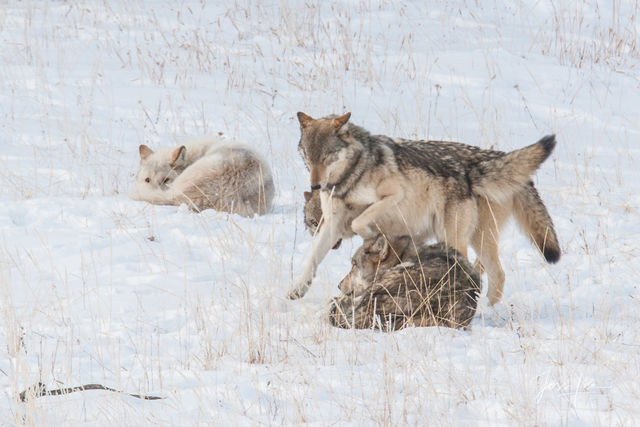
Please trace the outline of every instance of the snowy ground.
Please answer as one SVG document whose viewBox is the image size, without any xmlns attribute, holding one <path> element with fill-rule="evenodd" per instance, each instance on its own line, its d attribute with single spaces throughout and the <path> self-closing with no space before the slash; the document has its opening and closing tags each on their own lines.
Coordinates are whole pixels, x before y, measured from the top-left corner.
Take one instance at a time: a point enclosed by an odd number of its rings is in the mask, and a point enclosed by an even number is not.
<svg viewBox="0 0 640 427">
<path fill-rule="evenodd" d="M 630 425 L 640 423 L 640 266 L 640 22 L 638 1 L 436 1 L 432 2 L 318 1 L 153 2 L 80 0 L 65 2 L 9 2 L 0 7 L 0 419 L 3 424 L 313 424 L 460 425 Z M 514 226 L 503 233 L 502 258 L 507 278 L 503 302 L 494 312 L 483 299 L 471 331 L 426 328 L 390 333 L 336 330 L 325 322 L 326 305 L 360 241 L 347 242 L 324 261 L 309 295 L 297 302 L 283 298 L 309 252 L 312 238 L 302 231 L 301 205 L 309 178 L 296 149 L 299 132 L 295 113 L 301 110 L 313 116 L 352 111 L 352 121 L 378 133 L 404 137 L 451 139 L 510 151 L 555 131 L 559 146 L 536 176 L 536 183 L 556 223 L 564 253 L 559 265 L 547 265 Z M 155 147 L 217 132 L 249 142 L 265 155 L 273 168 L 278 192 L 273 214 L 251 220 L 212 211 L 195 214 L 183 207 L 158 207 L 127 199 L 142 142 Z M 146 401 L 98 390 L 19 403 L 18 393 L 39 380 L 51 388 L 96 383 L 131 392 L 163 395 L 166 400 Z"/>
</svg>

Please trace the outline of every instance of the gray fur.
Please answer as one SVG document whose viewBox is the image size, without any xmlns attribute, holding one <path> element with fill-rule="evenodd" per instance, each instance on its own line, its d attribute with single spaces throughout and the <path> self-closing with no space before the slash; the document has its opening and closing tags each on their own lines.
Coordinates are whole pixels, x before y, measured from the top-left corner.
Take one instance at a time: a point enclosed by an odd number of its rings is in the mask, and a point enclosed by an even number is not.
<svg viewBox="0 0 640 427">
<path fill-rule="evenodd" d="M 416 248 L 408 236 L 395 239 L 386 249 L 378 243 L 383 236 L 365 241 L 353 258 L 353 268 L 341 284 L 357 275 L 364 283 L 363 287 L 351 293 L 346 293 L 332 301 L 329 312 L 330 323 L 334 326 L 345 328 L 380 328 L 384 330 L 395 330 L 410 326 L 443 326 L 456 328 L 467 327 L 475 314 L 480 288 L 480 278 L 467 260 L 456 251 L 441 244 Z"/>
<path fill-rule="evenodd" d="M 316 234 L 323 219 L 322 217 L 321 200 L 318 190 L 309 192 L 307 191 L 304 192 L 305 202 L 303 209 L 303 219 L 305 227 L 312 236 Z M 337 249 L 341 246 L 342 239 L 340 239 L 333 247 L 332 249 Z"/>
<path fill-rule="evenodd" d="M 365 239 L 381 231 L 390 237 L 408 234 L 418 243 L 434 237 L 466 256 L 468 245 L 472 246 L 478 255 L 478 270 L 486 270 L 489 278 L 489 300 L 492 305 L 501 298 L 505 276 L 498 258 L 498 239 L 501 228 L 513 211 L 516 201 L 533 202 L 536 207 L 535 214 L 517 215 L 518 221 L 549 259 L 554 259 L 553 252 L 560 255 L 552 224 L 541 201 L 534 196 L 535 187 L 527 187 L 531 175 L 549 155 L 555 144 L 554 136 L 545 137 L 537 143 L 510 153 L 483 149 L 459 143 L 436 141 L 412 141 L 371 134 L 363 128 L 348 122 L 350 115 L 327 117 L 315 120 L 300 112 L 301 135 L 299 149 L 310 172 L 310 183 L 313 189 L 319 185 L 323 225 L 318 233 L 311 256 L 302 275 L 288 294 L 291 299 L 305 295 L 319 264 L 329 249 L 339 240 L 358 234 Z M 540 225 L 545 228 L 544 241 L 541 241 Z"/>
<path fill-rule="evenodd" d="M 533 182 L 530 182 L 519 191 L 515 193 L 513 210 L 517 221 L 519 225 L 544 256 L 547 262 L 551 263 L 555 263 L 559 261 L 561 255 L 559 243 L 554 227 L 553 222 Z"/>
</svg>

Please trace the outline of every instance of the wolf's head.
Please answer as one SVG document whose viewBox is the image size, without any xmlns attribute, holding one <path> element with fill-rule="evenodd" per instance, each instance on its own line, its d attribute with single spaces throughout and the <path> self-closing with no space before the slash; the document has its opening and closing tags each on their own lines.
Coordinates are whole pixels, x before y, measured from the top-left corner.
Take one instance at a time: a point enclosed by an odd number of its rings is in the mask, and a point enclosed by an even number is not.
<svg viewBox="0 0 640 427">
<path fill-rule="evenodd" d="M 312 188 L 324 188 L 339 181 L 350 164 L 350 160 L 356 156 L 361 147 L 356 141 L 347 137 L 349 127 L 348 123 L 351 113 L 347 113 L 341 116 L 333 115 L 318 119 L 314 119 L 302 112 L 298 112 L 297 115 L 300 122 L 301 136 L 298 146 L 301 155 L 310 172 L 310 183 Z"/>
<path fill-rule="evenodd" d="M 174 149 L 170 148 L 160 148 L 155 152 L 145 145 L 139 145 L 140 160 L 140 164 L 136 179 L 135 189 L 131 193 L 140 192 L 147 190 L 166 190 L 180 173 L 187 167 L 185 159 L 186 151 L 185 145 Z"/>
<path fill-rule="evenodd" d="M 390 242 L 381 233 L 378 236 L 364 241 L 362 246 L 357 250 L 352 259 L 352 269 L 339 284 L 339 289 L 346 294 L 354 294 L 357 296 L 365 289 L 383 272 L 399 264 L 413 252 L 411 240 L 410 236 L 403 236 L 392 238 Z"/>
</svg>

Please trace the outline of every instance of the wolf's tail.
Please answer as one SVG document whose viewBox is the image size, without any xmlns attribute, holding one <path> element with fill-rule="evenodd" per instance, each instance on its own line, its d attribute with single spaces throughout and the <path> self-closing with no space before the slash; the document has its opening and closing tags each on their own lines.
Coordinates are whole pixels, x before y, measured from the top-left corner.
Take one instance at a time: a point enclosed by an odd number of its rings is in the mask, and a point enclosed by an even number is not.
<svg viewBox="0 0 640 427">
<path fill-rule="evenodd" d="M 531 145 L 505 154 L 501 156 L 481 161 L 474 165 L 469 172 L 469 178 L 473 192 L 494 201 L 501 202 L 508 200 L 525 184 L 529 181 L 531 176 L 550 155 L 556 144 L 555 135 L 548 135 Z"/>
<path fill-rule="evenodd" d="M 175 194 L 170 190 L 172 189 L 166 190 L 155 189 L 151 190 L 139 190 L 134 188 L 129 194 L 129 197 L 134 200 L 145 201 L 152 204 L 161 205 L 179 205 L 182 201 L 176 198 Z"/>
<path fill-rule="evenodd" d="M 544 256 L 547 262 L 552 263 L 556 263 L 560 257 L 560 249 L 558 239 L 554 227 L 553 222 L 533 183 L 531 182 L 523 186 L 520 191 L 516 192 L 513 199 L 513 205 L 514 215 L 520 227 Z"/>
</svg>

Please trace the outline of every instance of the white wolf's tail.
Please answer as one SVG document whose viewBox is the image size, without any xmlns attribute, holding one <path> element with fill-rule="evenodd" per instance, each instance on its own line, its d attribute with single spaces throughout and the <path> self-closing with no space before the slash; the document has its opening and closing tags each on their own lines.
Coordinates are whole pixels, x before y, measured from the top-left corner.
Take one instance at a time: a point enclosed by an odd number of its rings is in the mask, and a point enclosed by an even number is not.
<svg viewBox="0 0 640 427">
<path fill-rule="evenodd" d="M 548 135 L 531 145 L 505 154 L 499 157 L 485 160 L 478 162 L 470 169 L 469 174 L 472 190 L 476 194 L 501 203 L 509 199 L 529 181 L 531 176 L 550 155 L 556 144 L 555 135 Z"/>
<path fill-rule="evenodd" d="M 132 190 L 129 195 L 132 199 L 136 200 L 145 201 L 152 204 L 178 206 L 183 203 L 187 203 L 190 207 L 193 205 L 186 196 L 171 189 L 165 190 L 156 189 L 141 191 Z"/>
</svg>

